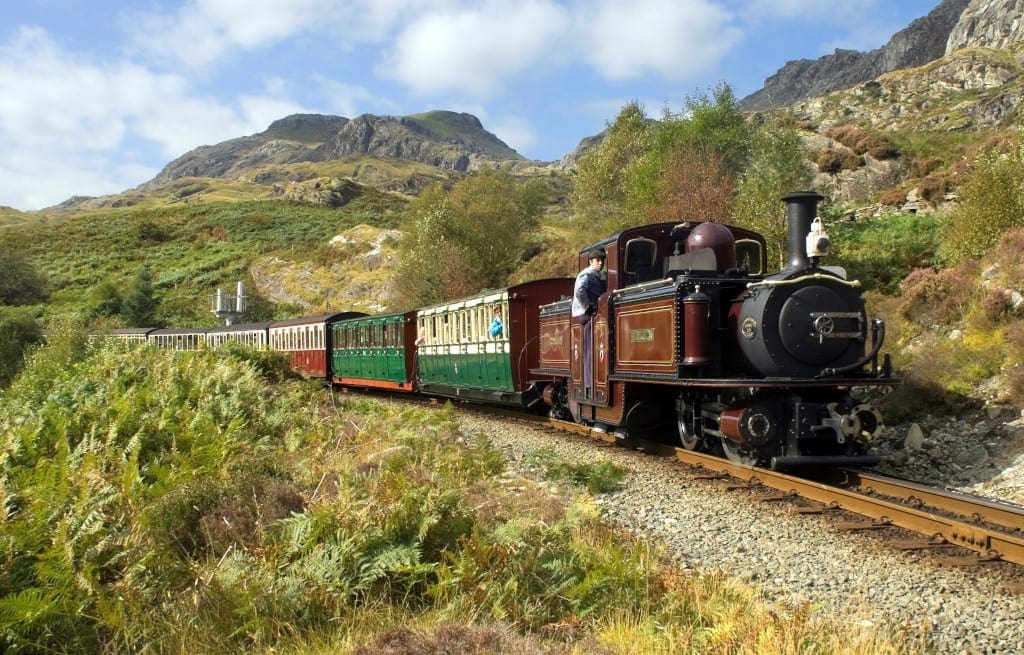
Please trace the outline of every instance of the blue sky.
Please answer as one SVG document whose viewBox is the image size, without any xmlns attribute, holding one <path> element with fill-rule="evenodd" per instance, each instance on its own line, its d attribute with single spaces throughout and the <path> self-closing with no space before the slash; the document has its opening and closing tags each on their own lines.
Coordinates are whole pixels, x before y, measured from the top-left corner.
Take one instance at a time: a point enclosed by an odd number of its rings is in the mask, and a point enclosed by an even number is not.
<svg viewBox="0 0 1024 655">
<path fill-rule="evenodd" d="M 586 137 L 600 132 L 626 102 L 638 99 L 654 117 L 666 106 L 678 111 L 686 97 L 727 82 L 740 98 L 752 92 L 788 60 L 819 57 L 840 48 L 871 50 L 939 4 L 939 0 L 182 0 L 5 0 L 0 8 L 0 204 L 26 210 L 43 208 L 73 196 L 118 193 L 150 179 L 169 161 L 198 146 L 260 132 L 274 120 L 299 111 L 353 117 L 363 113 L 405 115 L 439 108 L 472 113 L 492 132 L 526 157 L 547 161 L 561 158 Z"/>
</svg>

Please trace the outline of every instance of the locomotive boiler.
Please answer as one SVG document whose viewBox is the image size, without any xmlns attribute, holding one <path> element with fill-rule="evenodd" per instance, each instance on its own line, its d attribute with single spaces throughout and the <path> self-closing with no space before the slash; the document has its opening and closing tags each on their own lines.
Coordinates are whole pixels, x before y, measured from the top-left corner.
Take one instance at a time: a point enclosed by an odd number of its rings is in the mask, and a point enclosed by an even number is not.
<svg viewBox="0 0 1024 655">
<path fill-rule="evenodd" d="M 598 246 L 607 252 L 606 288 L 591 319 L 572 320 L 568 299 L 542 306 L 540 320 L 540 365 L 530 373 L 545 381 L 544 398 L 554 414 L 619 434 L 663 433 L 674 422 L 680 443 L 687 449 L 719 450 L 734 461 L 782 468 L 808 464 L 871 465 L 879 460 L 867 451 L 883 427 L 879 411 L 853 397 L 854 388 L 894 383 L 887 357 L 878 358 L 884 338 L 884 323 L 867 317 L 859 282 L 847 279 L 844 270 L 820 262 L 828 249 L 828 237 L 815 210 L 822 197 L 812 191 L 785 195 L 788 236 L 788 265 L 777 273 L 764 273 L 766 240 L 755 232 L 714 222 L 661 223 L 631 228 L 580 250 L 580 269 L 587 265 L 586 253 Z M 593 374 L 584 377 L 584 360 L 590 358 Z"/>
</svg>

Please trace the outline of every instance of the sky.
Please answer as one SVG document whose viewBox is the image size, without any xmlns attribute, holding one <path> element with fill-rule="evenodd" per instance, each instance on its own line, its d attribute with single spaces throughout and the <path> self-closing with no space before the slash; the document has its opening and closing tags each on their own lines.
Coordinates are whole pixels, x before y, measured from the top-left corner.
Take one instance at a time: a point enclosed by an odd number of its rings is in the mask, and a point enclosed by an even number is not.
<svg viewBox="0 0 1024 655">
<path fill-rule="evenodd" d="M 606 127 L 626 102 L 639 101 L 650 117 L 681 110 L 686 100 L 726 82 L 740 99 L 762 87 L 765 79 L 791 59 L 815 59 L 839 48 L 867 51 L 885 44 L 894 33 L 933 9 L 941 0 L 1 0 L 0 5 L 0 205 L 34 211 L 78 195 L 95 196 L 125 191 L 153 178 L 169 162 L 196 147 L 261 132 L 275 120 L 294 113 L 405 115 L 438 109 L 472 113 L 487 128 L 524 157 L 544 161 L 557 160 Z"/>
</svg>

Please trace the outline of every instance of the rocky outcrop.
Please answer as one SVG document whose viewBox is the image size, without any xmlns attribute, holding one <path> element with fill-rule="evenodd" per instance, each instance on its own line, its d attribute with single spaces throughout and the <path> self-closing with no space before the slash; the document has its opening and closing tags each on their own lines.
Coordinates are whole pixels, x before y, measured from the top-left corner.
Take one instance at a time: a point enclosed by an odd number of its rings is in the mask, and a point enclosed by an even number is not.
<svg viewBox="0 0 1024 655">
<path fill-rule="evenodd" d="M 1020 109 L 1024 91 L 1020 77 L 1024 69 L 1015 53 L 1024 58 L 1024 43 L 1003 51 L 980 48 L 962 48 L 936 61 L 917 69 L 890 73 L 842 92 L 793 104 L 793 111 L 801 119 L 819 125 L 857 121 L 869 124 L 880 129 L 956 130 L 989 128 L 1010 124 L 1020 119 Z"/>
<path fill-rule="evenodd" d="M 821 96 L 874 79 L 885 73 L 899 69 L 918 67 L 945 55 L 950 36 L 968 5 L 970 0 L 945 0 L 926 16 L 912 22 L 907 28 L 896 33 L 885 46 L 866 53 L 850 50 L 836 50 L 834 54 L 814 60 L 802 60 L 789 62 L 774 75 L 768 78 L 763 88 L 743 99 L 740 104 L 743 108 L 753 110 L 784 106 L 809 98 Z"/>
<path fill-rule="evenodd" d="M 147 185 L 160 185 L 182 177 L 237 178 L 247 171 L 266 165 L 308 161 L 313 151 L 312 147 L 296 141 L 268 138 L 261 134 L 234 139 L 211 146 L 201 146 L 172 161 L 151 181 Z"/>
<path fill-rule="evenodd" d="M 272 195 L 286 199 L 316 205 L 335 208 L 343 206 L 362 193 L 362 188 L 354 182 L 335 178 L 318 178 L 313 180 L 298 182 L 291 182 L 287 185 L 275 184 L 272 188 Z"/>
<path fill-rule="evenodd" d="M 980 47 L 998 49 L 1003 49 L 1015 44 L 1024 42 L 1024 0 L 972 0 L 949 35 L 946 48 L 947 54 L 964 47 Z"/>
</svg>

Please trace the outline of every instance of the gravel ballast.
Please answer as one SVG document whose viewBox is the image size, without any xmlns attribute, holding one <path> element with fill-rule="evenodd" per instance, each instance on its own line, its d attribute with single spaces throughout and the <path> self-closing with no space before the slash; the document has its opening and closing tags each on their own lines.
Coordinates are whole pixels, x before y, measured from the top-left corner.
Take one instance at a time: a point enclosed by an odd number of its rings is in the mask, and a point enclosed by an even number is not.
<svg viewBox="0 0 1024 655">
<path fill-rule="evenodd" d="M 459 415 L 464 433 L 487 435 L 517 472 L 529 478 L 537 473 L 526 466 L 524 456 L 541 447 L 550 447 L 564 460 L 582 462 L 607 459 L 629 471 L 622 490 L 595 498 L 608 520 L 637 534 L 662 540 L 681 566 L 700 571 L 720 570 L 761 589 L 768 598 L 784 607 L 807 604 L 838 621 L 903 627 L 913 638 L 929 643 L 937 653 L 995 654 L 1024 652 L 1024 596 L 1012 590 L 1022 577 L 1021 569 L 1001 562 L 977 568 L 958 568 L 941 563 L 942 552 L 895 550 L 876 534 L 839 532 L 836 517 L 791 514 L 783 503 L 759 503 L 750 491 L 726 490 L 719 482 L 695 479 L 691 470 L 673 460 L 652 457 L 622 448 L 604 446 L 581 437 L 558 435 L 525 425 L 464 411 Z"/>
</svg>

